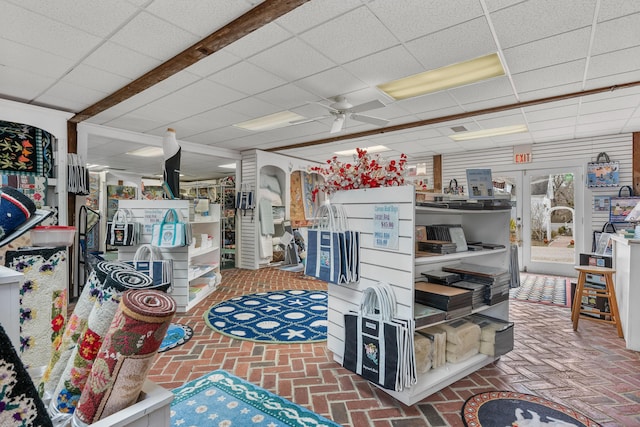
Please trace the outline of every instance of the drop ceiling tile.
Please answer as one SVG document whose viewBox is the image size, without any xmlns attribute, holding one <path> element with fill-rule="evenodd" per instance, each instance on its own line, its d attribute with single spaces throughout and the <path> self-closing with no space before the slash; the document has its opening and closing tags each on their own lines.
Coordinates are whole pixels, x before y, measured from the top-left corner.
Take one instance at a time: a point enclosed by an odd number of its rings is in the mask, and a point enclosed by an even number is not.
<svg viewBox="0 0 640 427">
<path fill-rule="evenodd" d="M 246 95 L 235 90 L 206 79 L 196 82 L 180 90 L 179 93 L 183 96 L 197 101 L 201 104 L 206 105 L 211 109 L 233 102 L 246 97 Z"/>
<path fill-rule="evenodd" d="M 298 39 L 290 39 L 250 58 L 248 61 L 267 70 L 289 82 L 295 81 L 309 76 L 333 67 L 335 64 L 327 58 Z"/>
<path fill-rule="evenodd" d="M 227 46 L 225 49 L 236 56 L 243 58 L 248 58 L 253 56 L 287 40 L 292 38 L 291 34 L 276 24 L 264 26 L 243 37 Z"/>
<path fill-rule="evenodd" d="M 527 132 L 526 133 L 522 133 L 507 135 L 495 136 L 490 139 L 499 147 L 506 147 L 527 144 L 533 142 L 532 136 Z"/>
<path fill-rule="evenodd" d="M 623 109 L 611 111 L 599 112 L 588 114 L 583 114 L 582 111 L 578 119 L 577 124 L 580 126 L 585 124 L 596 123 L 608 122 L 625 121 L 629 119 L 634 112 L 636 108 L 626 108 L 628 109 Z"/>
<path fill-rule="evenodd" d="M 640 3 L 633 1 L 606 0 L 605 0 L 600 0 L 600 7 L 598 15 L 598 22 L 601 22 L 640 12 Z"/>
<path fill-rule="evenodd" d="M 184 30 L 195 34 L 202 38 L 206 37 L 251 9 L 247 3 L 231 0 L 201 1 L 196 1 L 176 2 L 172 0 L 156 0 L 147 6 L 145 10 L 168 22 L 180 27 Z"/>
<path fill-rule="evenodd" d="M 577 29 L 591 26 L 594 15 L 596 0 L 568 0 L 560 2 L 552 0 L 538 0 L 518 3 L 510 7 L 491 13 L 491 19 L 502 48 L 505 49 Z"/>
<path fill-rule="evenodd" d="M 143 12 L 136 16 L 126 25 L 122 29 L 112 36 L 111 40 L 123 46 L 163 61 L 167 60 L 179 53 L 188 47 L 196 43 L 200 38 L 151 14 Z"/>
<path fill-rule="evenodd" d="M 360 7 L 344 14 L 327 23 L 301 34 L 300 38 L 334 61 L 339 64 L 357 59 L 398 44 L 398 40 L 389 31 L 375 16 L 370 10 L 364 7 Z"/>
<path fill-rule="evenodd" d="M 104 111 L 111 117 L 118 117 L 150 103 L 168 94 L 164 91 L 161 91 L 153 87 L 134 96 Z M 91 122 L 92 118 L 87 120 Z"/>
<path fill-rule="evenodd" d="M 362 5 L 361 0 L 324 0 L 320 2 L 311 1 L 304 4 L 281 17 L 276 22 L 289 31 L 294 34 L 299 34 L 310 29 L 315 27 L 320 24 L 328 21 L 340 16 L 349 11 Z"/>
<path fill-rule="evenodd" d="M 295 83 L 306 91 L 313 93 L 317 96 L 324 98 L 328 98 L 353 92 L 368 87 L 365 83 L 358 79 L 341 67 L 335 67 L 300 80 Z"/>
<path fill-rule="evenodd" d="M 503 99 L 507 97 L 513 98 L 513 90 L 507 77 L 497 77 L 491 79 L 448 90 L 452 97 L 461 105 L 471 104 L 492 99 Z"/>
<path fill-rule="evenodd" d="M 458 107 L 459 113 L 464 111 L 459 107 L 456 101 L 448 91 L 442 91 L 397 101 L 394 103 L 400 106 L 404 109 L 413 114 L 417 114 L 442 110 L 454 107 Z"/>
<path fill-rule="evenodd" d="M 131 114 L 129 115 L 117 118 L 109 122 L 109 126 L 122 129 L 129 130 L 135 132 L 140 132 L 144 133 L 145 131 L 159 127 L 164 125 L 165 121 L 153 119 L 146 117 L 139 116 L 135 114 Z"/>
<path fill-rule="evenodd" d="M 630 108 L 634 109 L 640 104 L 640 95 L 635 95 L 611 97 L 610 99 L 593 100 L 590 98 L 586 98 L 582 103 L 580 107 L 580 113 L 581 115 L 599 112 L 612 111 Z"/>
<path fill-rule="evenodd" d="M 79 112 L 108 95 L 108 93 L 89 88 L 81 87 L 63 81 L 59 81 L 49 88 L 46 92 L 35 99 L 35 103 L 44 103 L 48 105 L 58 105 L 57 102 L 74 112 Z"/>
<path fill-rule="evenodd" d="M 490 129 L 507 126 L 517 125 L 521 125 L 526 123 L 522 114 L 518 113 L 518 114 L 501 115 L 501 116 L 494 117 L 478 118 L 476 121 L 482 129 Z"/>
<path fill-rule="evenodd" d="M 208 80 L 216 82 L 241 92 L 248 94 L 257 94 L 274 88 L 286 84 L 286 81 L 248 62 L 241 62 L 207 77 Z"/>
<path fill-rule="evenodd" d="M 188 67 L 184 70 L 201 77 L 206 77 L 217 72 L 235 64 L 241 61 L 241 59 L 227 50 L 223 49 L 202 59 Z"/>
<path fill-rule="evenodd" d="M 431 70 L 496 52 L 497 48 L 486 19 L 482 17 L 423 37 L 406 43 L 407 48 L 422 64 L 425 70 Z"/>
<path fill-rule="evenodd" d="M 237 150 L 233 144 L 234 140 L 245 135 L 247 131 L 245 130 L 234 127 L 222 127 L 214 130 L 191 136 L 187 140 L 191 142 L 218 146 L 235 150 Z"/>
<path fill-rule="evenodd" d="M 526 107 L 524 110 L 527 120 L 531 124 L 537 122 L 543 122 L 547 120 L 551 120 L 571 117 L 571 118 L 575 117 L 578 111 L 578 104 L 577 101 L 569 105 L 556 107 L 549 104 L 545 104 L 546 108 L 540 108 L 540 106 L 535 106 L 539 109 L 533 109 L 533 107 Z"/>
<path fill-rule="evenodd" d="M 531 71 L 515 74 L 512 76 L 517 92 L 520 94 L 527 92 L 571 84 L 582 81 L 585 64 L 584 59 L 547 67 Z"/>
<path fill-rule="evenodd" d="M 80 64 L 62 78 L 63 81 L 69 84 L 92 89 L 109 94 L 114 92 L 130 83 L 132 80 L 100 69 L 85 65 Z"/>
<path fill-rule="evenodd" d="M 2 58 L 0 58 L 0 63 L 21 70 L 26 71 L 30 74 L 57 79 L 59 76 L 63 75 L 75 65 L 75 62 L 66 58 L 56 55 L 51 54 L 45 51 L 37 49 L 6 39 L 0 38 L 0 52 L 2 52 Z M 42 64 L 47 64 L 43 68 Z"/>
<path fill-rule="evenodd" d="M 192 84 L 197 82 L 202 79 L 194 74 L 187 71 L 183 71 L 178 73 L 174 74 L 163 80 L 157 83 L 153 87 L 154 89 L 170 93 L 185 89 Z"/>
<path fill-rule="evenodd" d="M 98 1 L 88 1 L 60 0 L 53 2 L 44 2 L 37 0 L 13 0 L 16 4 L 35 13 L 69 25 L 96 36 L 105 37 L 112 33 L 138 13 L 138 9 L 124 0 L 112 0 L 108 2 Z"/>
<path fill-rule="evenodd" d="M 404 42 L 423 36 L 426 32 L 433 33 L 468 21 L 483 15 L 481 3 L 477 1 L 459 0 L 443 2 L 425 2 L 421 0 L 404 1 L 400 2 L 367 2 L 368 6 L 391 32 L 395 34 L 397 38 Z"/>
<path fill-rule="evenodd" d="M 503 51 L 507 63 L 511 74 L 515 74 L 531 70 L 581 59 L 585 58 L 588 53 L 591 32 L 591 28 L 587 27 L 578 30 L 572 31 L 510 48 Z"/>
<path fill-rule="evenodd" d="M 510 7 L 515 4 L 523 2 L 529 0 L 485 0 L 486 5 L 489 12 L 494 12 L 501 9 Z"/>
<path fill-rule="evenodd" d="M 559 95 L 560 94 L 566 94 L 571 93 L 578 92 L 582 90 L 582 83 L 578 82 L 574 83 L 562 84 L 558 86 L 524 92 L 520 92 L 519 95 L 520 101 L 526 101 L 542 99 Z"/>
<path fill-rule="evenodd" d="M 600 55 L 592 56 L 590 60 L 587 76 L 589 80 L 600 77 L 609 76 L 626 72 L 637 71 L 640 67 L 640 46 L 632 48 Z"/>
<path fill-rule="evenodd" d="M 635 82 L 640 81 L 640 69 L 630 71 L 598 78 L 590 79 L 586 82 L 585 86 L 585 90 L 593 89 L 598 88 L 613 88 L 617 85 L 623 84 L 631 82 Z"/>
<path fill-rule="evenodd" d="M 451 107 L 447 107 L 436 109 L 438 110 L 429 111 L 422 113 L 415 113 L 415 116 L 419 118 L 420 120 L 439 119 L 443 117 L 465 113 L 463 108 L 456 106 Z"/>
<path fill-rule="evenodd" d="M 282 111 L 279 107 L 261 100 L 252 98 L 245 98 L 225 105 L 225 109 L 239 113 L 248 115 L 251 118 L 257 118 Z"/>
<path fill-rule="evenodd" d="M 423 66 L 407 50 L 404 46 L 396 46 L 391 48 L 342 65 L 345 69 L 362 81 L 374 86 L 379 84 L 398 79 L 424 71 Z"/>
<path fill-rule="evenodd" d="M 622 132 L 638 132 L 640 129 L 640 115 L 639 117 L 635 117 L 629 120 L 625 125 L 622 130 Z"/>
<path fill-rule="evenodd" d="M 212 108 L 212 106 L 205 99 L 199 98 L 195 99 L 180 92 L 175 92 L 150 103 L 136 110 L 134 114 L 141 114 L 142 111 L 162 111 L 167 112 L 161 116 L 165 123 L 183 119 L 195 115 L 199 114 Z"/>
<path fill-rule="evenodd" d="M 512 95 L 499 98 L 487 99 L 489 100 L 475 102 L 467 104 L 463 106 L 465 110 L 470 112 L 483 110 L 484 109 L 496 107 L 501 107 L 501 106 L 514 104 L 518 102 L 517 98 Z"/>
<path fill-rule="evenodd" d="M 613 134 L 620 133 L 622 128 L 624 127 L 627 121 L 625 118 L 624 120 L 620 120 L 597 122 L 586 122 L 582 124 L 576 126 L 576 138 L 587 136 Z"/>
<path fill-rule="evenodd" d="M 635 14 L 604 22 L 598 24 L 595 33 L 592 49 L 592 55 L 598 55 L 606 52 L 619 50 L 640 45 L 640 13 Z"/>
<path fill-rule="evenodd" d="M 541 122 L 530 122 L 528 127 L 531 132 L 537 132 L 543 130 L 547 130 L 554 129 L 571 127 L 576 125 L 576 117 L 568 117 L 566 118 L 549 119 Z"/>
<path fill-rule="evenodd" d="M 308 101 L 316 99 L 316 96 L 298 86 L 297 82 L 291 84 L 287 84 L 261 93 L 255 96 L 259 99 L 279 106 L 284 109 L 288 109 L 304 105 Z"/>
<path fill-rule="evenodd" d="M 242 122 L 252 118 L 250 115 L 242 112 L 233 111 L 225 107 L 210 110 L 197 115 L 189 119 L 185 119 L 184 121 L 193 119 L 208 123 L 208 129 L 203 129 L 201 132 L 220 128 L 226 126 L 232 126 L 233 124 Z"/>
<path fill-rule="evenodd" d="M 40 94 L 46 91 L 51 85 L 55 83 L 54 79 L 37 75 L 25 70 L 4 66 L 0 66 L 0 93 L 2 93 L 3 97 L 29 103 Z M 76 105 L 69 102 L 64 104 L 68 107 L 75 107 Z M 51 105 L 57 105 L 53 103 Z"/>
<path fill-rule="evenodd" d="M 161 61 L 111 42 L 107 42 L 97 47 L 83 62 L 87 65 L 95 67 L 116 74 L 133 79 L 136 79 L 150 70 L 161 64 Z"/>
<path fill-rule="evenodd" d="M 9 3 L 4 3 L 2 12 L 4 17 L 10 17 L 10 19 L 4 19 L 0 31 L 0 37 L 10 40 L 69 59 L 77 61 L 81 59 L 100 43 L 101 39 L 95 36 L 41 15 L 16 6 Z M 32 31 L 35 27 L 38 31 Z"/>
</svg>

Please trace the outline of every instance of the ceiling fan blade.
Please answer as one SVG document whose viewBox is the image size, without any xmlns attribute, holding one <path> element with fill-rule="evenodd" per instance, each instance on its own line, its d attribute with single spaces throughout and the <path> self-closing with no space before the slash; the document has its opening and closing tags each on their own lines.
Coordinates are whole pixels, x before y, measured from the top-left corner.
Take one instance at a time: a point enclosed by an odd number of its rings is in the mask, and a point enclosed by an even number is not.
<svg viewBox="0 0 640 427">
<path fill-rule="evenodd" d="M 354 120 L 371 124 L 382 127 L 386 126 L 391 121 L 384 119 L 365 115 L 351 114 L 350 118 L 354 119 Z"/>
<path fill-rule="evenodd" d="M 311 104 L 315 104 L 319 106 L 324 108 L 330 112 L 335 113 L 336 113 L 339 111 L 330 106 L 319 102 L 308 102 Z"/>
<path fill-rule="evenodd" d="M 345 115 L 341 115 L 337 116 L 332 125 L 332 127 L 330 133 L 336 133 L 341 132 L 343 128 L 345 123 L 345 119 L 346 119 Z"/>
<path fill-rule="evenodd" d="M 356 113 L 381 108 L 386 106 L 384 103 L 379 100 L 376 99 L 371 101 L 360 104 L 350 108 L 349 111 Z"/>
</svg>

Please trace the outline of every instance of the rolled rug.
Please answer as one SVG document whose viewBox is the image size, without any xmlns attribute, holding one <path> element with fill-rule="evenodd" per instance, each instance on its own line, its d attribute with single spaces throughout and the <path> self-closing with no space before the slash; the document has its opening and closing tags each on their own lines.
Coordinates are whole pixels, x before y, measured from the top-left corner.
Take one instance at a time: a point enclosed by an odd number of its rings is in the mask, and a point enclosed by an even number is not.
<svg viewBox="0 0 640 427">
<path fill-rule="evenodd" d="M 59 422 L 71 416 L 75 409 L 105 335 L 107 332 L 117 310 L 122 294 L 132 286 L 142 289 L 152 285 L 152 280 L 147 276 L 134 270 L 126 270 L 131 274 L 125 275 L 119 275 L 120 270 L 114 269 L 107 278 L 89 315 L 87 327 L 74 349 L 49 403 L 49 412 L 55 422 Z"/>
<path fill-rule="evenodd" d="M 4 329 L 0 326 L 0 426 L 27 426 L 52 427 L 53 425 L 31 379 Z"/>
<path fill-rule="evenodd" d="M 22 362 L 34 378 L 40 378 L 48 364 L 54 348 L 59 345 L 67 318 L 68 299 L 67 295 L 68 277 L 68 264 L 66 248 L 61 247 L 55 248 L 32 248 L 7 251 L 5 265 L 14 270 L 25 274 L 20 293 L 20 346 L 19 351 Z"/>
<path fill-rule="evenodd" d="M 10 187 L 2 187 L 0 190 L 0 240 L 9 235 L 18 227 L 32 216 L 36 210 L 36 206 L 32 200 L 17 189 Z"/>
<path fill-rule="evenodd" d="M 72 313 L 69 317 L 64 329 L 60 342 L 53 350 L 49 361 L 44 373 L 38 386 L 38 390 L 44 402 L 48 403 L 63 373 L 67 363 L 80 337 L 86 330 L 89 315 L 95 303 L 99 290 L 102 286 L 94 269 L 89 275 Z"/>
<path fill-rule="evenodd" d="M 125 292 L 95 361 L 73 417 L 73 426 L 83 427 L 109 416 L 135 403 L 176 310 L 176 303 L 172 298 L 163 292 L 155 290 L 130 290 Z"/>
</svg>

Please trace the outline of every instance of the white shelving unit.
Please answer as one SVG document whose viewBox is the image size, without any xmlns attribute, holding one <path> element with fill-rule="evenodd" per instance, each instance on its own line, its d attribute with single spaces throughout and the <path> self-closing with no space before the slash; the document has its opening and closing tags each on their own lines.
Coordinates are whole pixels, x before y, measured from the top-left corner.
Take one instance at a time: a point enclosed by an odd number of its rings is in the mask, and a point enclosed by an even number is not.
<svg viewBox="0 0 640 427">
<path fill-rule="evenodd" d="M 220 242 L 220 206 L 216 204 L 211 204 L 208 216 L 200 217 L 190 221 L 194 245 L 189 247 L 167 248 L 159 248 L 163 258 L 173 260 L 174 277 L 173 288 L 171 295 L 177 303 L 177 312 L 184 313 L 190 310 L 215 290 L 219 284 L 220 260 L 221 253 Z M 164 212 L 168 209 L 177 209 L 185 219 L 190 217 L 190 200 L 120 200 L 120 207 L 131 210 L 136 221 L 140 223 L 141 234 L 139 244 L 150 243 L 152 225 L 161 221 Z M 135 254 L 137 246 L 118 248 L 118 260 L 132 260 Z"/>
<path fill-rule="evenodd" d="M 406 318 L 413 317 L 415 280 L 422 277 L 421 273 L 461 262 L 478 264 L 509 269 L 509 210 L 458 210 L 416 207 L 414 186 L 403 186 L 338 192 L 333 195 L 331 203 L 343 205 L 347 214 L 350 228 L 361 232 L 361 282 L 351 285 L 329 285 L 329 306 L 328 349 L 333 352 L 335 362 L 342 363 L 344 347 L 344 313 L 350 310 L 357 310 L 363 289 L 379 281 L 387 282 L 392 286 L 397 300 L 397 316 Z M 453 254 L 416 258 L 415 226 L 432 224 L 462 224 L 466 239 L 505 245 L 505 249 L 461 252 Z M 419 375 L 417 384 L 401 392 L 385 391 L 406 405 L 412 405 L 458 380 L 491 363 L 497 359 L 479 354 L 463 362 L 454 364 L 448 363 L 444 366 Z M 373 238 L 374 222 L 374 209 L 375 205 L 392 205 L 398 208 L 398 249 L 382 249 L 375 247 Z M 509 303 L 507 301 L 491 306 L 486 306 L 473 310 L 499 319 L 508 320 Z"/>
</svg>

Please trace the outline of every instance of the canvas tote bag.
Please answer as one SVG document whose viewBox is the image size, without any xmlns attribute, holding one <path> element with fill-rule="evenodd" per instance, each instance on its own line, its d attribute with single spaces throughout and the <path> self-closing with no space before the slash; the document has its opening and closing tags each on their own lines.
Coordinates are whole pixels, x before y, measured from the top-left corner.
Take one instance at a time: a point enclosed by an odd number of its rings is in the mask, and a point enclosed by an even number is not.
<svg viewBox="0 0 640 427">
<path fill-rule="evenodd" d="M 187 222 L 183 221 L 176 209 L 167 209 L 162 221 L 152 226 L 152 233 L 151 244 L 156 247 L 167 248 L 186 246 L 189 246 L 191 242 L 191 226 Z"/>
<path fill-rule="evenodd" d="M 171 292 L 173 279 L 173 260 L 169 259 L 165 260 L 157 247 L 148 244 L 144 244 L 139 247 L 136 252 L 132 261 L 125 261 L 125 263 L 133 266 L 135 270 L 151 277 L 153 284 L 147 287 L 167 292 Z"/>
<path fill-rule="evenodd" d="M 353 283 L 359 281 L 359 251 L 360 233 L 349 229 L 345 211 L 340 205 L 321 205 L 313 227 L 308 229 L 307 255 L 304 274 L 330 283 L 339 284 Z"/>
<path fill-rule="evenodd" d="M 358 312 L 344 313 L 344 323 L 345 331 L 343 367 L 386 389 L 400 391 L 417 383 L 417 375 L 415 365 L 415 352 L 413 342 L 413 336 L 414 324 L 412 319 L 400 319 L 395 316 L 395 296 L 389 284 L 379 283 L 364 290 Z"/>
<path fill-rule="evenodd" d="M 112 221 L 107 223 L 107 237 L 106 244 L 113 246 L 132 246 L 136 245 L 139 233 L 139 223 L 135 221 L 133 215 L 129 209 L 118 209 L 114 215 Z"/>
</svg>

